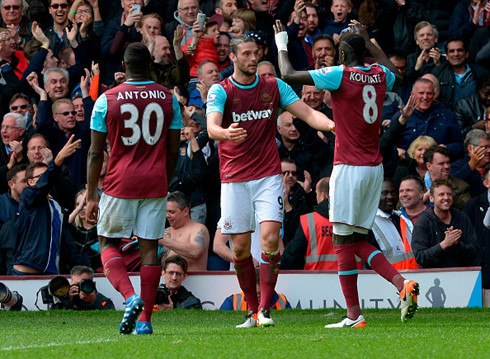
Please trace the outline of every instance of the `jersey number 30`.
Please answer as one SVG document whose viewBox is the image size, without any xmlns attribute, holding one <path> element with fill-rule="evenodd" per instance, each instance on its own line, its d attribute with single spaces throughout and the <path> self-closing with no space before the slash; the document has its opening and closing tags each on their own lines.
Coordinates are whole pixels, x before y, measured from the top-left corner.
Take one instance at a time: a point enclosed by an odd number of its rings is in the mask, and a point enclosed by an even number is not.
<svg viewBox="0 0 490 359">
<path fill-rule="evenodd" d="M 163 110 L 159 104 L 153 102 L 147 105 L 144 110 L 141 119 L 141 129 L 138 123 L 139 113 L 137 106 L 133 104 L 129 103 L 124 104 L 120 106 L 121 114 L 129 113 L 131 118 L 124 120 L 124 127 L 132 130 L 133 134 L 129 137 L 120 136 L 125 146 L 132 146 L 139 142 L 140 138 L 143 137 L 144 141 L 149 145 L 153 145 L 157 143 L 161 136 L 163 130 L 164 120 L 164 114 Z M 152 135 L 150 132 L 150 121 L 152 113 L 155 113 L 156 117 L 156 126 L 155 131 Z"/>
<path fill-rule="evenodd" d="M 375 122 L 378 116 L 378 108 L 376 102 L 376 97 L 377 95 L 374 86 L 370 85 L 364 85 L 362 93 L 362 97 L 364 102 L 363 113 L 363 117 L 365 121 L 369 124 L 371 124 Z"/>
</svg>

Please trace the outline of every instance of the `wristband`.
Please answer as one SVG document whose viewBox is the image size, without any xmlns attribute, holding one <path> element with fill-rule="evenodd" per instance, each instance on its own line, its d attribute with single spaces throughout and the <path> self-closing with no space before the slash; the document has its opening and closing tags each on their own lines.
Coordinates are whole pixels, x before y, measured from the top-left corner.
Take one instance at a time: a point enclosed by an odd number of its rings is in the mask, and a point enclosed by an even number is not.
<svg viewBox="0 0 490 359">
<path fill-rule="evenodd" d="M 275 35 L 275 40 L 278 51 L 286 51 L 287 53 L 288 36 L 286 31 L 281 31 Z"/>
<path fill-rule="evenodd" d="M 76 12 L 74 10 L 70 9 L 69 13 L 70 13 L 74 15 L 76 15 Z"/>
</svg>

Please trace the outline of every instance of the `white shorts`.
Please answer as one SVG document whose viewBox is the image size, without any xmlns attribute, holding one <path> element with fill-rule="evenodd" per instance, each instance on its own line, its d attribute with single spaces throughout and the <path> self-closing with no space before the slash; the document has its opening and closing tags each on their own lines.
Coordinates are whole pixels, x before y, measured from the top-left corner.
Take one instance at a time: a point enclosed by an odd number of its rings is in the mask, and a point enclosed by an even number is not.
<svg viewBox="0 0 490 359">
<path fill-rule="evenodd" d="M 129 238 L 133 235 L 143 239 L 158 239 L 163 237 L 165 227 L 167 198 L 137 199 L 124 199 L 113 197 L 103 193 L 99 203 L 99 218 L 97 226 L 98 235 L 103 237 L 112 238 Z"/>
<path fill-rule="evenodd" d="M 330 206 L 330 221 L 335 224 L 336 223 L 367 229 L 371 229 L 373 225 L 378 207 L 381 193 L 384 172 L 381 164 L 377 166 L 355 166 L 341 164 L 334 165 L 330 180 L 330 190 L 329 194 Z"/>
<path fill-rule="evenodd" d="M 219 225 L 223 234 L 237 234 L 255 231 L 255 226 L 256 216 L 259 223 L 267 221 L 272 221 L 282 223 L 284 209 L 283 196 L 282 175 L 274 175 L 255 180 L 244 182 L 222 183 L 221 188 L 221 217 Z"/>
</svg>

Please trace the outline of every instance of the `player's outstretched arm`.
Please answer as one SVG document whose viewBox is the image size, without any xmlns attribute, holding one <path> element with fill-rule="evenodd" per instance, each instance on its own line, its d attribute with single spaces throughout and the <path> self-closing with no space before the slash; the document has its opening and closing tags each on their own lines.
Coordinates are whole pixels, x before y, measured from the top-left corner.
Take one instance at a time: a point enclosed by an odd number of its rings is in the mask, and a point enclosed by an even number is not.
<svg viewBox="0 0 490 359">
<path fill-rule="evenodd" d="M 292 113 L 295 117 L 299 118 L 304 121 L 309 125 L 314 128 L 321 131 L 335 131 L 335 126 L 334 122 L 322 113 L 313 109 L 302 101 L 299 100 L 285 107 L 288 112 Z"/>
<path fill-rule="evenodd" d="M 91 138 L 91 145 L 88 153 L 87 170 L 87 203 L 86 216 L 88 222 L 94 224 L 97 222 L 98 211 L 97 186 L 104 157 L 104 147 L 107 134 L 93 130 L 92 129 Z"/>
<path fill-rule="evenodd" d="M 276 20 L 276 23 L 272 26 L 274 27 L 275 39 L 278 51 L 279 66 L 281 74 L 281 78 L 285 81 L 289 83 L 303 84 L 310 85 L 314 85 L 314 82 L 310 74 L 306 71 L 296 71 L 292 66 L 288 56 L 287 46 L 288 42 L 288 38 L 286 30 L 284 26 L 280 21 L 281 20 Z"/>
</svg>

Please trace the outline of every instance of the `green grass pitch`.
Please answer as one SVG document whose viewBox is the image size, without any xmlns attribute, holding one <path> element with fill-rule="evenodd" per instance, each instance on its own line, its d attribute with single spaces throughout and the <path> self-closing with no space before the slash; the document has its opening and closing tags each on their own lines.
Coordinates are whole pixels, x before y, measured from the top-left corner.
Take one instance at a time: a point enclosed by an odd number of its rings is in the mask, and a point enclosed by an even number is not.
<svg viewBox="0 0 490 359">
<path fill-rule="evenodd" d="M 417 358 L 490 358 L 490 308 L 454 309 L 419 309 L 414 319 L 405 323 L 401 323 L 398 310 L 363 310 L 368 324 L 365 328 L 323 329 L 323 325 L 340 320 L 345 310 L 298 310 L 273 311 L 272 315 L 276 322 L 276 327 L 266 328 L 234 329 L 244 319 L 241 313 L 213 311 L 179 310 L 154 313 L 153 320 L 154 335 L 148 336 L 122 336 L 117 332 L 123 312 L 71 312 L 67 311 L 19 312 L 0 312 L 0 358 L 111 358 L 289 358 Z"/>
</svg>

